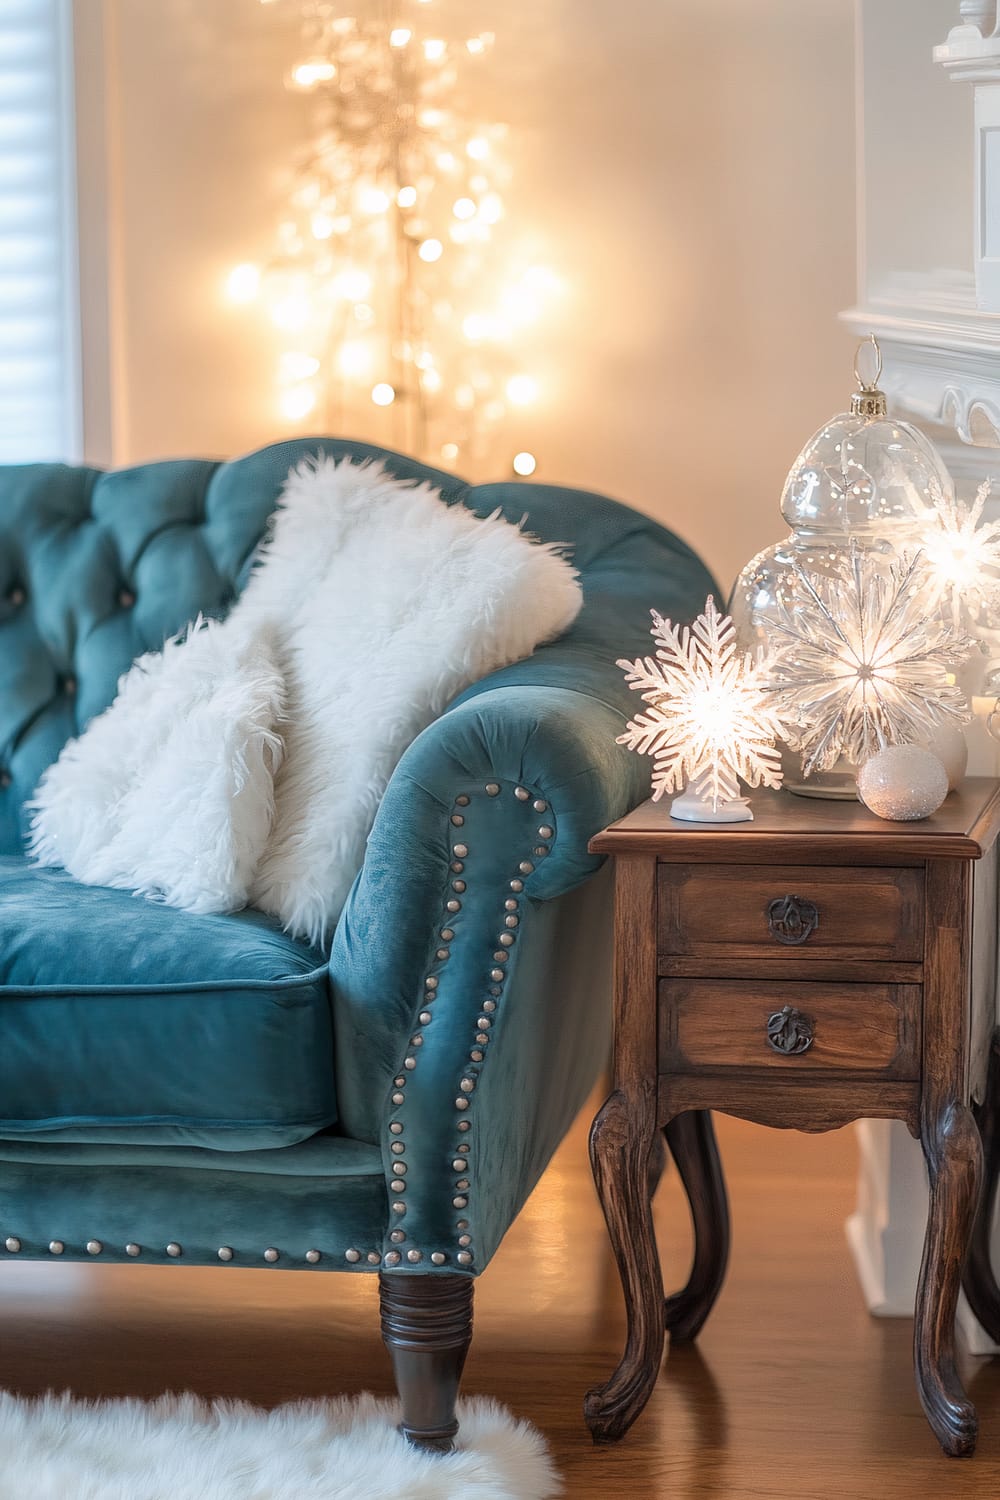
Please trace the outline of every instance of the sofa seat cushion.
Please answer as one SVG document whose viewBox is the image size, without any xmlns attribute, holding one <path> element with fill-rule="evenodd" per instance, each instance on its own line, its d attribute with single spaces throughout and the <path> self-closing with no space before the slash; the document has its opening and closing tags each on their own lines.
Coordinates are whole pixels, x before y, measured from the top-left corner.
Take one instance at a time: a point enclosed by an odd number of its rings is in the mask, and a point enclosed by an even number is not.
<svg viewBox="0 0 1000 1500">
<path fill-rule="evenodd" d="M 326 962 L 322 954 L 290 938 L 270 919 L 250 910 L 233 916 L 193 916 L 107 888 L 79 886 L 62 871 L 36 869 L 19 856 L 0 858 L 0 1137 L 22 1140 L 185 1145 L 228 1151 L 248 1151 L 293 1145 L 336 1121 L 332 1032 Z"/>
</svg>

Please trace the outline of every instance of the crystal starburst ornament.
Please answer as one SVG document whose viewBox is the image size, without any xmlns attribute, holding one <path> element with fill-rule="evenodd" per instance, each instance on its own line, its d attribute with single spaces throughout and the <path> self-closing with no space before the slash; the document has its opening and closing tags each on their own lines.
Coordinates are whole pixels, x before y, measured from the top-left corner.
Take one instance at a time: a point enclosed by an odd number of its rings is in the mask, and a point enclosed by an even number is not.
<svg viewBox="0 0 1000 1500">
<path fill-rule="evenodd" d="M 936 599 L 957 630 L 963 622 L 993 624 L 1000 613 L 1000 521 L 983 522 L 983 513 L 992 488 L 992 479 L 981 485 L 971 506 L 957 500 L 950 494 L 937 492 L 933 509 L 921 533 L 920 543 L 929 570 Z"/>
<path fill-rule="evenodd" d="M 769 651 L 762 667 L 774 691 L 788 744 L 802 752 L 804 775 L 831 768 L 841 755 L 858 765 L 888 745 L 921 742 L 941 727 L 962 725 L 969 717 L 967 702 L 953 675 L 972 650 L 973 640 L 944 621 L 935 606 L 933 578 L 921 553 L 889 563 L 855 546 L 825 575 L 810 572 L 793 562 L 791 586 L 764 623 Z"/>
<path fill-rule="evenodd" d="M 689 626 L 676 626 L 653 610 L 651 633 L 658 646 L 654 657 L 618 660 L 631 688 L 640 692 L 649 709 L 632 720 L 617 742 L 655 759 L 652 780 L 653 800 L 688 785 L 687 793 L 673 802 L 670 815 L 692 821 L 752 821 L 752 814 L 745 799 L 739 796 L 739 779 L 751 786 L 779 787 L 783 776 L 776 741 L 783 733 L 778 704 L 762 679 L 751 653 L 739 650 L 732 621 L 719 612 L 709 595 L 704 612 Z"/>
</svg>

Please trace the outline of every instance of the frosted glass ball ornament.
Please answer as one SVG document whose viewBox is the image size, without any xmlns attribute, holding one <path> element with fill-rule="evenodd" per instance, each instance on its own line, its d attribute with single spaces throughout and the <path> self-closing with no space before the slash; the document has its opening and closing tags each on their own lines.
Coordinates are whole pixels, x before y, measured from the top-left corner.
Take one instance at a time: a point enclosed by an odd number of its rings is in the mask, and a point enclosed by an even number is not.
<svg viewBox="0 0 1000 1500">
<path fill-rule="evenodd" d="M 941 761 L 929 750 L 912 744 L 885 748 L 865 763 L 858 773 L 857 786 L 859 799 L 876 815 L 889 821 L 915 821 L 929 816 L 940 807 L 948 793 L 948 775 Z"/>
</svg>

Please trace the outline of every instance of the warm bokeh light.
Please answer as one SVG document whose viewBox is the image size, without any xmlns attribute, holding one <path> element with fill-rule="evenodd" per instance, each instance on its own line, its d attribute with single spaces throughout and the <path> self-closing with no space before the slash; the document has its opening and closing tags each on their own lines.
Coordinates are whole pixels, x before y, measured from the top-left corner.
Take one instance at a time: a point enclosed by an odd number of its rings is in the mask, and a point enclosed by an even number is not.
<svg viewBox="0 0 1000 1500">
<path fill-rule="evenodd" d="M 314 356 L 300 351 L 287 351 L 281 355 L 279 362 L 279 377 L 283 383 L 292 383 L 308 379 L 317 373 L 320 368 L 320 360 Z"/>
<path fill-rule="evenodd" d="M 228 298 L 236 302 L 249 302 L 256 297 L 260 289 L 261 277 L 260 269 L 256 265 L 249 263 L 243 263 L 233 267 L 228 276 L 226 286 Z"/>
<path fill-rule="evenodd" d="M 291 78 L 295 87 L 305 90 L 309 90 L 324 82 L 330 82 L 338 76 L 336 66 L 330 61 L 320 58 L 301 62 L 292 69 Z"/>
<path fill-rule="evenodd" d="M 418 253 L 421 259 L 429 264 L 436 261 L 442 256 L 443 248 L 441 241 L 435 238 L 429 238 L 421 243 Z"/>
<path fill-rule="evenodd" d="M 527 374 L 518 374 L 513 376 L 507 381 L 506 390 L 508 398 L 514 405 L 523 406 L 532 404 L 538 397 L 539 392 L 538 383 L 535 378 Z"/>
<path fill-rule="evenodd" d="M 391 405 L 395 399 L 396 393 L 392 385 L 386 382 L 379 382 L 371 390 L 371 400 L 378 406 L 385 407 Z"/>
<path fill-rule="evenodd" d="M 527 477 L 534 473 L 537 467 L 537 462 L 533 454 L 527 451 L 522 451 L 514 455 L 512 466 L 515 473 L 520 476 Z"/>
<path fill-rule="evenodd" d="M 405 47 L 411 39 L 412 35 L 412 31 L 408 28 L 402 27 L 397 27 L 392 29 L 389 40 L 392 47 L 397 48 Z"/>
<path fill-rule="evenodd" d="M 279 405 L 282 415 L 292 421 L 300 421 L 311 413 L 316 405 L 316 394 L 309 386 L 298 386 L 283 393 L 280 398 Z"/>
</svg>

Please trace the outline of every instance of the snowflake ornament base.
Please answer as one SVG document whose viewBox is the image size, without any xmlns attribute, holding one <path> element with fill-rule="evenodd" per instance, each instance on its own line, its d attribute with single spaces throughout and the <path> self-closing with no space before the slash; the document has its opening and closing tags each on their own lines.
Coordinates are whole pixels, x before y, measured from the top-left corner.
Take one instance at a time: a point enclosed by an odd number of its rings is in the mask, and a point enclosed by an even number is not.
<svg viewBox="0 0 1000 1500">
<path fill-rule="evenodd" d="M 690 787 L 671 802 L 670 817 L 687 822 L 730 823 L 753 821 L 753 813 L 747 799 L 739 797 L 716 802 L 710 792 L 703 796 L 699 795 L 695 787 Z"/>
</svg>

